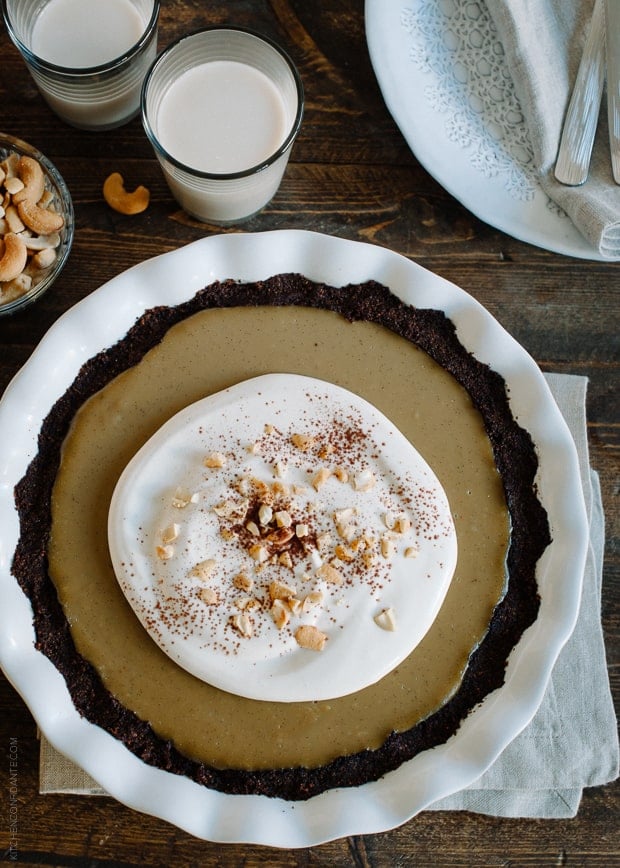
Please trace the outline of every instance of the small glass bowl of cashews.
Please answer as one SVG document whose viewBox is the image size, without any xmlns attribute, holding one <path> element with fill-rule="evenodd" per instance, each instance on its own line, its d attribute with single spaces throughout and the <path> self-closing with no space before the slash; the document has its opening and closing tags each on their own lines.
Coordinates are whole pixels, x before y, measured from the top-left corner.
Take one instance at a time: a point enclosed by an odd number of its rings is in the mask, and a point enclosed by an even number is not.
<svg viewBox="0 0 620 868">
<path fill-rule="evenodd" d="M 74 229 L 74 216 L 71 196 L 61 175 L 51 162 L 35 148 L 19 139 L 0 132 L 0 316 L 14 313 L 35 301 L 50 287 L 64 266 L 72 244 Z"/>
</svg>

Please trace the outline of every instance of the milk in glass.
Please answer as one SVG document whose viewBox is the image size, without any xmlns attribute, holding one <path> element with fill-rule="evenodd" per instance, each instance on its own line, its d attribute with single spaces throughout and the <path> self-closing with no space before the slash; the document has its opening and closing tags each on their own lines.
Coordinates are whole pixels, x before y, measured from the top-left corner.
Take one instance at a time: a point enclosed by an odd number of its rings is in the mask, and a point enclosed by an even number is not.
<svg viewBox="0 0 620 868">
<path fill-rule="evenodd" d="M 130 0 L 49 0 L 39 11 L 33 23 L 30 38 L 30 49 L 38 60 L 31 64 L 31 72 L 48 104 L 60 117 L 77 127 L 88 129 L 108 129 L 126 122 L 138 113 L 143 79 L 156 53 L 156 17 L 151 18 L 156 5 L 149 3 L 135 4 Z"/>
<path fill-rule="evenodd" d="M 271 80 L 259 70 L 249 65 L 235 61 L 219 60 L 201 64 L 183 73 L 169 88 L 162 100 L 157 117 L 157 129 L 160 143 L 169 154 L 187 167 L 215 174 L 225 174 L 245 171 L 259 165 L 273 155 L 283 142 L 287 132 L 287 112 L 280 92 Z"/>
<path fill-rule="evenodd" d="M 135 6 L 128 0 L 51 0 L 38 15 L 33 27 L 31 46 L 34 54 L 46 61 L 63 67 L 82 68 L 98 66 L 120 57 L 140 40 L 146 25 Z"/>
</svg>

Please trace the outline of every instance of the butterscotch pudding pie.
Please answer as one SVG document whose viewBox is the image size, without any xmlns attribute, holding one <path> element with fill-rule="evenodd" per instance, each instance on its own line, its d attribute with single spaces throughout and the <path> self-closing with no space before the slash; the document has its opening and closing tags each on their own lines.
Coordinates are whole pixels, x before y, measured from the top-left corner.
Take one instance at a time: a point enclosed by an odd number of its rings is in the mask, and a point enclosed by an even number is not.
<svg viewBox="0 0 620 868">
<path fill-rule="evenodd" d="M 12 570 L 32 602 L 38 646 L 62 672 L 78 712 L 119 739 L 143 761 L 225 793 L 253 793 L 299 801 L 333 788 L 371 782 L 426 749 L 446 741 L 477 704 L 502 683 L 508 654 L 538 613 L 536 564 L 549 542 L 548 520 L 535 491 L 537 456 L 529 434 L 513 419 L 503 378 L 464 349 L 444 312 L 407 305 L 377 282 L 334 288 L 292 273 L 253 283 L 215 282 L 182 304 L 149 308 L 119 342 L 89 360 L 43 422 L 37 455 L 15 490 L 22 531 Z"/>
</svg>

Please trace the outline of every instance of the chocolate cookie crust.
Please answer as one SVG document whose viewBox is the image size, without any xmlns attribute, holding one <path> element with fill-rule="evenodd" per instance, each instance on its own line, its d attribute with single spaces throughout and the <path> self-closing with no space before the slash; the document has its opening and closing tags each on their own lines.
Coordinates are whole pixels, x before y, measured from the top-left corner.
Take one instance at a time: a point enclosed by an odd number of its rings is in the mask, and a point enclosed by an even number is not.
<svg viewBox="0 0 620 868">
<path fill-rule="evenodd" d="M 279 275 L 259 283 L 214 283 L 180 306 L 148 309 L 118 343 L 89 360 L 44 420 L 39 437 L 39 450 L 14 493 L 20 520 L 20 537 L 13 562 L 13 572 L 33 606 L 36 645 L 63 674 L 76 708 L 87 719 L 103 727 L 147 763 L 191 778 L 199 783 L 224 792 L 261 794 L 293 800 L 305 799 L 337 786 L 355 786 L 374 780 L 424 750 L 446 741 L 458 728 L 461 721 L 488 693 L 502 685 L 507 657 L 525 629 L 536 619 L 539 603 L 535 575 L 536 563 L 550 540 L 547 517 L 537 497 L 534 482 L 538 462 L 530 436 L 513 420 L 503 378 L 478 361 L 459 343 L 453 323 L 440 311 L 414 308 L 403 303 L 385 287 L 373 282 L 342 288 L 316 284 L 298 275 Z M 83 403 L 119 374 L 138 363 L 149 349 L 160 342 L 170 327 L 203 309 L 257 305 L 268 305 L 314 307 L 335 311 L 350 321 L 370 321 L 383 326 L 422 349 L 464 387 L 482 416 L 502 482 L 511 519 L 511 539 L 507 562 L 509 578 L 506 595 L 495 610 L 487 636 L 473 654 L 460 688 L 442 708 L 412 729 L 390 735 L 380 748 L 343 757 L 318 769 L 294 768 L 252 772 L 238 769 L 218 770 L 183 756 L 171 743 L 162 741 L 147 724 L 118 702 L 103 686 L 95 669 L 78 654 L 47 569 L 47 547 L 51 526 L 51 494 L 60 462 L 61 448 L 73 418 Z"/>
</svg>

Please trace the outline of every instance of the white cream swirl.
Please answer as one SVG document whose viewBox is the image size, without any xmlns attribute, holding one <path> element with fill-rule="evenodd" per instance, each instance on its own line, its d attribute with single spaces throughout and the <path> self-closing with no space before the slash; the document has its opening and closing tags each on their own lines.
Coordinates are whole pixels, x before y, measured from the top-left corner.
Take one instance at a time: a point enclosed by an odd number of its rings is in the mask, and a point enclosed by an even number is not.
<svg viewBox="0 0 620 868">
<path fill-rule="evenodd" d="M 248 380 L 193 404 L 170 419 L 131 460 L 116 486 L 109 514 L 109 547 L 118 582 L 142 624 L 162 650 L 193 675 L 222 689 L 248 698 L 283 702 L 323 700 L 356 692 L 383 677 L 405 658 L 428 631 L 447 592 L 456 563 L 456 535 L 447 498 L 436 476 L 410 443 L 373 405 L 339 386 L 299 375 L 273 374 Z"/>
</svg>

